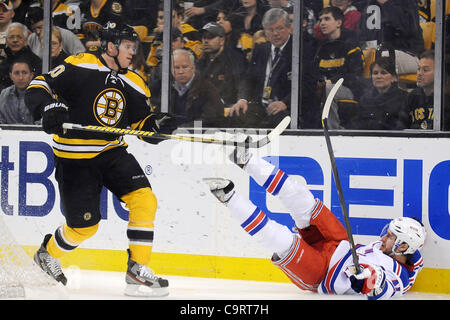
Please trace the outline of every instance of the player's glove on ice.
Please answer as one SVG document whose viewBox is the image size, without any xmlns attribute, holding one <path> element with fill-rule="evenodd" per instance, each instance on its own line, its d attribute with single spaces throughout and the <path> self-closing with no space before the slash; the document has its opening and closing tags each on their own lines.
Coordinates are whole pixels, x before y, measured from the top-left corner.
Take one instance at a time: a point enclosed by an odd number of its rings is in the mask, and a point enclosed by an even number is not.
<svg viewBox="0 0 450 320">
<path fill-rule="evenodd" d="M 382 292 L 385 287 L 386 283 L 386 277 L 385 272 L 383 267 L 374 265 L 362 264 L 359 266 L 362 270 L 360 274 L 356 274 L 356 270 L 354 266 L 352 266 L 346 269 L 345 273 L 349 278 L 351 283 L 351 287 L 355 292 L 368 295 L 369 296 L 375 296 Z"/>
<path fill-rule="evenodd" d="M 56 134 L 61 135 L 63 132 L 62 124 L 65 122 L 68 122 L 69 117 L 68 114 L 68 107 L 64 103 L 58 102 L 54 102 L 45 106 L 42 115 L 42 126 L 44 131 L 49 134 Z"/>
</svg>

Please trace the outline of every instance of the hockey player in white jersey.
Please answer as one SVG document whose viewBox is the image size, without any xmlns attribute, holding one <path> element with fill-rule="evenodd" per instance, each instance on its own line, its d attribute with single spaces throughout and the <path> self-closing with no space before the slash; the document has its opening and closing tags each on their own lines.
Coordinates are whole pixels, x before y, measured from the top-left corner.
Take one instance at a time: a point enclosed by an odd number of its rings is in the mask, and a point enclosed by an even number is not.
<svg viewBox="0 0 450 320">
<path fill-rule="evenodd" d="M 287 227 L 272 220 L 249 200 L 237 191 L 232 181 L 221 178 L 204 178 L 212 193 L 227 206 L 232 216 L 248 234 L 264 247 L 274 252 L 271 260 L 274 265 L 281 269 L 292 282 L 300 288 L 322 294 L 363 294 L 370 300 L 385 299 L 400 296 L 410 289 L 423 266 L 423 260 L 419 251 L 423 246 L 426 235 L 425 229 L 421 223 L 411 218 L 395 218 L 383 230 L 378 240 L 367 245 L 356 245 L 361 272 L 357 274 L 353 261 L 347 234 L 343 225 L 319 199 L 314 199 L 313 195 L 307 188 L 290 177 L 286 173 L 262 159 L 253 157 L 245 150 L 235 150 L 230 159 L 242 168 L 260 185 L 273 195 L 278 196 L 289 211 L 296 224 L 296 233 L 291 232 Z"/>
</svg>

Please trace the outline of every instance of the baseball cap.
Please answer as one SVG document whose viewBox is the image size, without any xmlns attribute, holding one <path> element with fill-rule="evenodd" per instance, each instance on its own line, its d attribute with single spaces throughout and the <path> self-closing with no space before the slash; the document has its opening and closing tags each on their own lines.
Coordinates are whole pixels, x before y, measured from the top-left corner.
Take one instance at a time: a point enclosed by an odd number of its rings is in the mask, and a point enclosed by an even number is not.
<svg viewBox="0 0 450 320">
<path fill-rule="evenodd" d="M 222 26 L 214 22 L 210 22 L 206 24 L 205 24 L 201 30 L 199 31 L 203 34 L 204 32 L 208 32 L 216 36 L 224 37 L 225 36 L 225 32 Z"/>
<path fill-rule="evenodd" d="M 13 6 L 12 1 L 8 0 L 0 0 L 0 4 L 6 6 L 4 7 L 8 10 L 13 10 Z"/>
</svg>

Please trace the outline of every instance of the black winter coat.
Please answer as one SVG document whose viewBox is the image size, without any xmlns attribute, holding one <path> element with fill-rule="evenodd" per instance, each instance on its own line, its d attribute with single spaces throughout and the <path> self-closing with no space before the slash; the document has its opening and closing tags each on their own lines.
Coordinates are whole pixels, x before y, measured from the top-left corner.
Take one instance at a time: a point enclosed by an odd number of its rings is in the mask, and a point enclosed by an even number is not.
<svg viewBox="0 0 450 320">
<path fill-rule="evenodd" d="M 374 130 L 401 130 L 407 128 L 409 120 L 406 108 L 407 92 L 401 89 L 394 83 L 387 92 L 381 94 L 372 85 L 366 90 L 360 99 L 359 106 L 356 119 L 351 123 L 351 129 Z"/>
</svg>

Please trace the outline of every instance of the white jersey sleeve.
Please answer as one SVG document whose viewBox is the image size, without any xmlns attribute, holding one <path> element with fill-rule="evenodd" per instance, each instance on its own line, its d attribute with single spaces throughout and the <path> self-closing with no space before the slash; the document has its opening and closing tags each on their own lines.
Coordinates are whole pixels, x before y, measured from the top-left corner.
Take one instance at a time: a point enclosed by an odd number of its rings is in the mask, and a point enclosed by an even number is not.
<svg viewBox="0 0 450 320">
<path fill-rule="evenodd" d="M 419 252 L 414 253 L 410 260 L 411 264 L 406 266 L 399 263 L 389 256 L 385 254 L 380 250 L 381 242 L 377 241 L 367 245 L 357 245 L 357 252 L 360 264 L 367 264 L 380 266 L 384 269 L 386 276 L 386 285 L 383 291 L 376 296 L 367 296 L 369 300 L 387 299 L 397 296 L 401 296 L 410 289 L 423 266 L 423 260 Z M 327 274 L 319 286 L 318 291 L 321 294 L 358 294 L 352 289 L 350 280 L 344 272 L 349 266 L 353 265 L 353 261 L 350 248 L 349 241 L 342 241 L 335 251 L 331 259 Z"/>
</svg>

